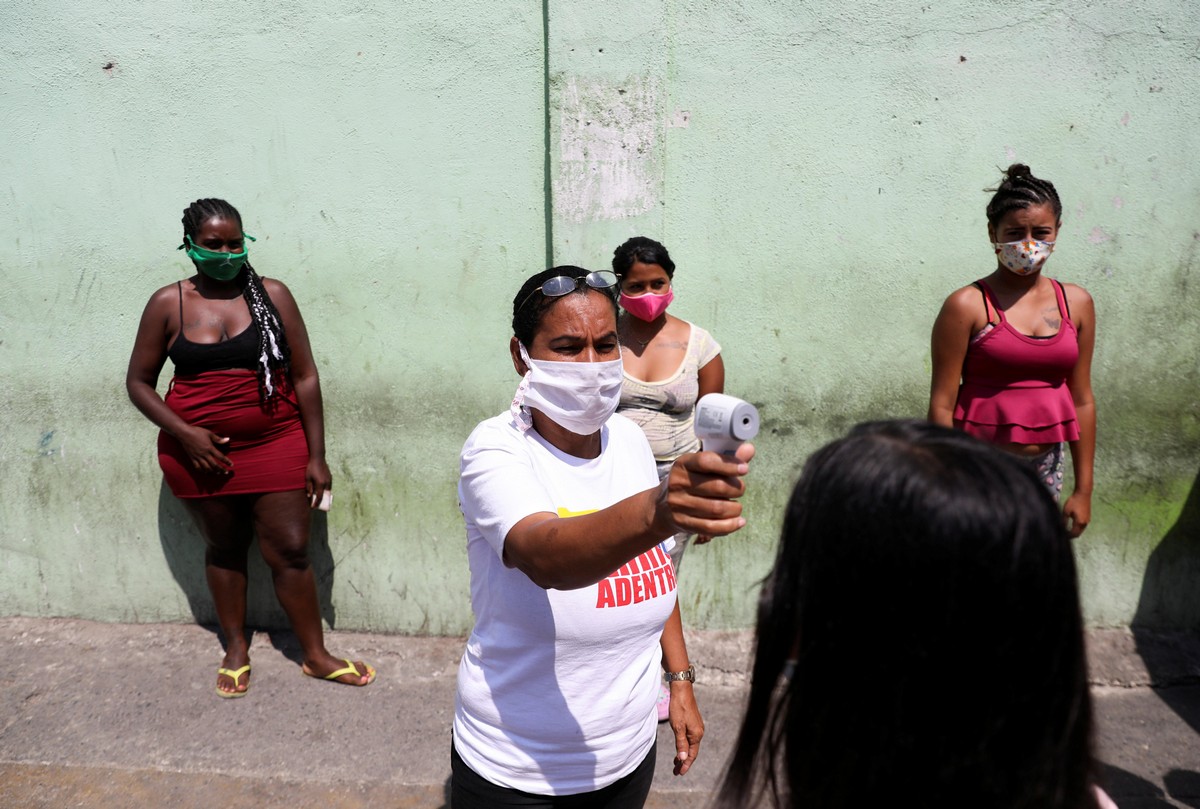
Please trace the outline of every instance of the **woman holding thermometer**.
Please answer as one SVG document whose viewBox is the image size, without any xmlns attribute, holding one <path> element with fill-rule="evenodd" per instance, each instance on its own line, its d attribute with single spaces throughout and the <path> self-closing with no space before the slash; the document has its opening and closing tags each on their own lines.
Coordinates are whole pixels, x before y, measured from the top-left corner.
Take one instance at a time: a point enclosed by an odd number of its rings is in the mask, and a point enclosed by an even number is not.
<svg viewBox="0 0 1200 809">
<path fill-rule="evenodd" d="M 637 809 L 644 805 L 655 769 L 656 709 L 660 683 L 669 683 L 669 717 L 676 745 L 673 772 L 681 776 L 694 766 L 704 728 L 694 693 L 695 671 L 687 654 L 667 539 L 679 531 L 723 536 L 744 526 L 739 499 L 754 448 L 739 443 L 735 454 L 685 453 L 660 483 L 645 434 L 616 412 L 622 389 L 622 351 L 618 337 L 616 275 L 562 265 L 530 276 L 514 297 L 509 355 L 520 381 L 507 411 L 480 423 L 463 446 L 458 493 L 466 527 L 474 626 L 459 667 L 451 762 L 451 804 L 457 809 L 582 807 Z M 714 417 L 713 437 L 738 439 L 751 433 L 721 426 L 738 415 L 727 408 L 730 418 Z"/>
</svg>

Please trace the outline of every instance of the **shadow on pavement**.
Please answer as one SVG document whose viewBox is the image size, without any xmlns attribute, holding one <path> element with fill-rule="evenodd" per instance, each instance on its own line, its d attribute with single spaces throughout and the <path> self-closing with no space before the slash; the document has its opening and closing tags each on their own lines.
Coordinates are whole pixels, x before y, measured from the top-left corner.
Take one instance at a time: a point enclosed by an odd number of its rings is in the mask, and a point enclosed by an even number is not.
<svg viewBox="0 0 1200 809">
<path fill-rule="evenodd" d="M 451 777 L 447 777 L 443 787 L 443 805 L 437 809 L 451 809 Z"/>
<path fill-rule="evenodd" d="M 1119 807 L 1135 806 L 1141 809 L 1176 809 L 1174 804 L 1169 801 L 1163 790 L 1153 783 L 1118 767 L 1102 763 L 1100 765 L 1101 786 Z"/>
<path fill-rule="evenodd" d="M 1164 776 L 1165 791 L 1153 783 L 1118 767 L 1101 763 L 1101 781 L 1104 788 L 1121 809 L 1173 809 L 1179 805 L 1200 809 L 1200 773 L 1176 769 L 1167 772 Z"/>
<path fill-rule="evenodd" d="M 1164 782 L 1168 794 L 1175 800 L 1194 809 L 1200 809 L 1200 773 L 1175 769 L 1170 771 L 1164 775 Z"/>
</svg>

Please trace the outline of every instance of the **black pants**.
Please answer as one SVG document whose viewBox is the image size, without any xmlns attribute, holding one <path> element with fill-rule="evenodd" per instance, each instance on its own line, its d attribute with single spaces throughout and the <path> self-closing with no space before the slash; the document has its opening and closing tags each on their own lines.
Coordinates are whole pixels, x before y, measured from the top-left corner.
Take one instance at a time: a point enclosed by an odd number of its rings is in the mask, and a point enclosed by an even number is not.
<svg viewBox="0 0 1200 809">
<path fill-rule="evenodd" d="M 466 764 L 452 747 L 451 764 L 452 775 L 450 809 L 504 809 L 517 806 L 523 809 L 642 809 L 648 796 L 655 769 L 656 749 L 653 744 L 648 754 L 634 771 L 610 785 L 596 791 L 572 795 L 556 796 L 537 795 L 495 785 L 475 772 Z"/>
</svg>

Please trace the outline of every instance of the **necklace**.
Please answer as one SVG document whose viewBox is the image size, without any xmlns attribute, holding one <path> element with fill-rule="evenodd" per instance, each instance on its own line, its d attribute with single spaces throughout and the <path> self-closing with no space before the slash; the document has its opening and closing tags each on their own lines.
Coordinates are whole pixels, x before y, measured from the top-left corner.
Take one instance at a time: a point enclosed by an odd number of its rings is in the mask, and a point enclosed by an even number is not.
<svg viewBox="0 0 1200 809">
<path fill-rule="evenodd" d="M 644 341 L 634 335 L 627 328 L 624 337 L 637 343 L 644 352 L 649 342 L 653 340 L 655 335 L 652 335 Z M 628 344 L 627 339 L 625 344 Z"/>
</svg>

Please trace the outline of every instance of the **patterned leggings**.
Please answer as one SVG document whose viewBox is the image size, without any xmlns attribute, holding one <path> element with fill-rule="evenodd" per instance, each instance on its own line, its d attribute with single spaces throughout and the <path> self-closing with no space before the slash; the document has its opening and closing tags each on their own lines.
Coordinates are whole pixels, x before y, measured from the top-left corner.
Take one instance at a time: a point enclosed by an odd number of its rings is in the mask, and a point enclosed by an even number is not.
<svg viewBox="0 0 1200 809">
<path fill-rule="evenodd" d="M 1064 456 L 1063 443 L 1059 442 L 1046 452 L 1035 456 L 1030 456 L 1025 459 L 1035 471 L 1039 479 L 1048 489 L 1057 503 L 1059 501 L 1063 484 L 1064 468 Z"/>
</svg>

